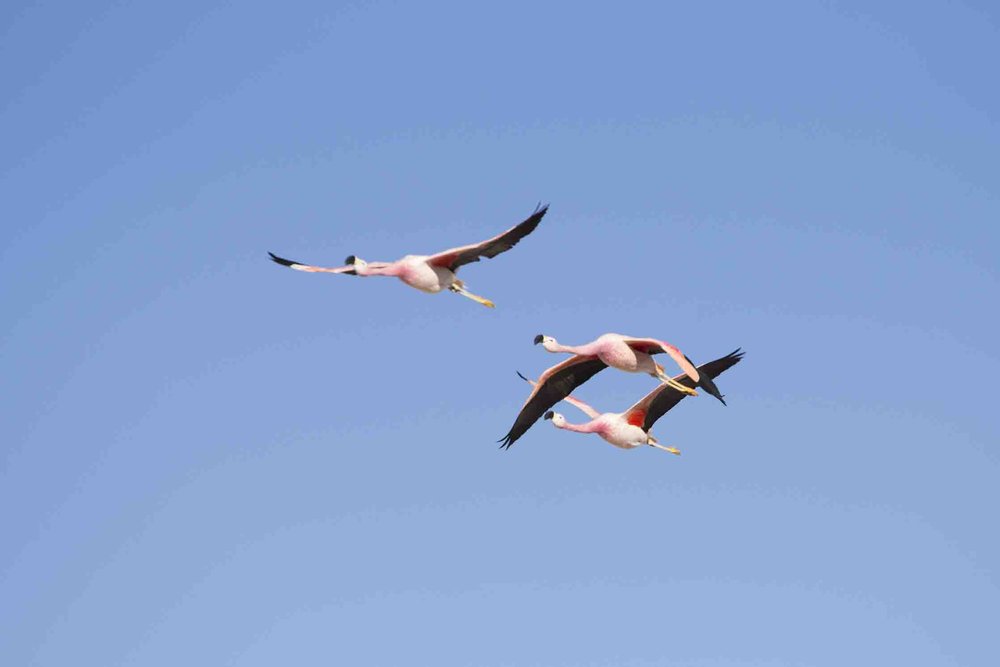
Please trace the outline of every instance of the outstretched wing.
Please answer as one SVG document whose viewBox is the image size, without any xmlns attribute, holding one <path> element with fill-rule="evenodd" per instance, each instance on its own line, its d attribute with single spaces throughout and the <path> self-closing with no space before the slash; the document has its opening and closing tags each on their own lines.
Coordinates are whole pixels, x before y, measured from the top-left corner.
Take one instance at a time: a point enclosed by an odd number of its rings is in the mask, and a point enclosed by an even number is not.
<svg viewBox="0 0 1000 667">
<path fill-rule="evenodd" d="M 449 269 L 455 271 L 461 266 L 469 263 L 478 262 L 481 257 L 492 258 L 510 249 L 535 229 L 547 211 L 548 205 L 543 206 L 538 205 L 532 215 L 514 227 L 495 237 L 481 243 L 455 248 L 438 253 L 429 257 L 427 262 L 432 265 Z"/>
<path fill-rule="evenodd" d="M 588 404 L 570 395 L 563 398 L 562 400 L 576 407 L 592 419 L 597 419 L 600 415 L 600 413 Z M 537 382 L 529 379 L 517 371 L 518 376 L 533 386 L 537 386 Z"/>
<path fill-rule="evenodd" d="M 357 275 L 354 266 L 351 264 L 339 267 L 322 267 L 304 264 L 277 256 L 273 253 L 269 252 L 271 260 L 279 264 L 299 271 L 310 272 L 320 272 L 353 275 Z M 387 262 L 371 262 L 367 264 L 372 269 L 388 266 Z"/>
<path fill-rule="evenodd" d="M 648 432 L 656 421 L 687 396 L 674 388 L 664 383 L 659 386 L 626 411 L 625 418 L 629 423 L 640 426 Z M 738 349 L 723 357 L 706 363 L 698 367 L 699 372 L 713 379 L 739 362 L 745 353 Z M 673 378 L 681 384 L 693 388 L 698 384 L 687 375 L 679 375 Z"/>
<path fill-rule="evenodd" d="M 528 430 L 548 409 L 571 394 L 573 390 L 584 383 L 597 373 L 606 368 L 606 364 L 596 357 L 581 356 L 577 355 L 546 370 L 540 377 L 536 385 L 523 406 L 509 432 L 500 440 L 502 448 L 508 448 Z"/>
<path fill-rule="evenodd" d="M 631 338 L 625 337 L 624 342 L 629 345 L 632 349 L 644 352 L 651 355 L 666 353 L 674 360 L 685 374 L 696 382 L 699 380 L 698 372 L 688 358 L 676 347 L 668 343 L 656 339 L 646 338 Z"/>
</svg>

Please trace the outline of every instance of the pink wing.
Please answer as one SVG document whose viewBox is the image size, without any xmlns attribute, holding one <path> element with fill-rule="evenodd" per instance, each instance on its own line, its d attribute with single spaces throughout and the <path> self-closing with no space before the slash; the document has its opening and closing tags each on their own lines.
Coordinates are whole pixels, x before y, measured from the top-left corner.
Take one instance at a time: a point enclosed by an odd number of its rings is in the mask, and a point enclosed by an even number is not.
<svg viewBox="0 0 1000 667">
<path fill-rule="evenodd" d="M 283 258 L 269 252 L 270 258 L 275 262 L 279 264 L 299 271 L 310 272 L 321 272 L 338 274 L 357 275 L 353 264 L 333 268 L 308 265 Z M 390 263 L 383 262 L 371 262 L 367 264 L 372 269 L 383 268 Z"/>
<path fill-rule="evenodd" d="M 645 352 L 651 355 L 662 353 L 667 353 L 678 365 L 685 374 L 696 382 L 701 378 L 698 371 L 686 356 L 676 347 L 668 343 L 656 339 L 646 338 L 632 338 L 624 337 L 624 342 L 635 350 Z"/>
<path fill-rule="evenodd" d="M 517 225 L 497 236 L 481 243 L 450 249 L 431 256 L 426 260 L 429 264 L 454 271 L 463 265 L 474 262 L 478 262 L 481 257 L 492 258 L 510 249 L 535 229 L 548 209 L 548 205 L 537 207 L 532 215 Z"/>
</svg>

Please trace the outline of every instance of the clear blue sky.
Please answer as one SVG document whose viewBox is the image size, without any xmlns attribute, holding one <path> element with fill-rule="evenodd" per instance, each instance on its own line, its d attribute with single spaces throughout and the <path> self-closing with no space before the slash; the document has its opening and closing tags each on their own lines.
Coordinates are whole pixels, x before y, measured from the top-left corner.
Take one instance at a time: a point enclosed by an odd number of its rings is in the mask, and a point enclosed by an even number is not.
<svg viewBox="0 0 1000 667">
<path fill-rule="evenodd" d="M 3 439 L 0 448 L 0 662 L 4 665 L 691 665 L 997 665 L 1000 592 L 1000 427 L 996 409 L 1000 336 L 1000 91 L 1000 11 L 990 2 L 529 3 L 61 2 L 5 3 L 0 12 L 0 313 Z M 704 397 L 686 401 L 657 425 L 656 434 L 684 454 L 617 450 L 598 440 L 537 425 L 507 453 L 496 449 L 527 393 L 514 371 L 536 374 L 559 359 L 530 344 L 538 332 L 579 343 L 606 331 L 662 337 L 701 362 L 744 346 L 747 359 L 719 380 L 730 407 Z M 507 255 L 462 270 L 470 289 L 498 302 L 493 311 L 451 294 L 426 296 L 389 280 L 298 274 L 270 264 L 265 252 L 334 265 L 349 253 L 380 261 L 483 240 L 524 218 L 540 200 L 552 205 L 539 230 Z M 651 378 L 608 372 L 577 392 L 603 411 L 622 410 L 651 388 Z"/>
</svg>

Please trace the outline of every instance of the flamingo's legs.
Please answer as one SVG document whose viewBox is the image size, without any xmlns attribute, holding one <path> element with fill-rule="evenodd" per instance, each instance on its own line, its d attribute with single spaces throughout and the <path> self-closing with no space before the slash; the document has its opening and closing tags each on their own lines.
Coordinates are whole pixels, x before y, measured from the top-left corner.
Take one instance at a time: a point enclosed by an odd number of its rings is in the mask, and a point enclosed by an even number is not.
<svg viewBox="0 0 1000 667">
<path fill-rule="evenodd" d="M 668 452 L 675 455 L 679 455 L 681 454 L 680 450 L 672 446 L 666 446 L 660 445 L 656 438 L 651 435 L 648 435 L 647 442 L 648 445 Z"/>
<path fill-rule="evenodd" d="M 661 366 L 657 364 L 657 377 L 663 382 L 683 393 L 687 395 L 694 396 L 698 395 L 697 391 L 678 382 L 666 374 Z"/>
<path fill-rule="evenodd" d="M 471 299 L 489 308 L 495 308 L 495 304 L 490 300 L 480 296 L 471 293 L 466 290 L 463 282 L 459 280 L 455 280 L 453 284 L 449 288 L 451 291 Z"/>
</svg>

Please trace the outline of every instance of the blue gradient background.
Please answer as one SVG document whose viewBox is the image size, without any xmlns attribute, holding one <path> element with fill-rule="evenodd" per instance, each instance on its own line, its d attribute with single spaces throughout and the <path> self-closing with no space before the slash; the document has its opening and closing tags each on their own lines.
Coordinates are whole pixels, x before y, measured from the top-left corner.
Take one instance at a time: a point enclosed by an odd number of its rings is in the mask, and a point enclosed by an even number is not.
<svg viewBox="0 0 1000 667">
<path fill-rule="evenodd" d="M 997 665 L 1000 592 L 998 372 L 1000 92 L 1000 12 L 989 2 L 562 3 L 73 3 L 41 1 L 0 8 L 0 155 L 3 430 L 0 465 L 0 663 L 7 665 L 848 665 Z M 719 380 L 730 408 L 704 397 L 685 402 L 658 424 L 657 435 L 685 452 L 619 451 L 598 440 L 537 425 L 507 453 L 496 449 L 527 392 L 514 370 L 536 374 L 559 359 L 530 344 L 539 332 L 576 344 L 606 331 L 663 337 L 702 362 L 743 345 L 748 357 Z M 540 199 L 552 207 L 539 229 L 509 254 L 464 269 L 469 288 L 498 302 L 494 312 L 452 295 L 426 296 L 388 280 L 297 274 L 267 262 L 266 250 L 304 261 L 336 264 L 349 253 L 379 261 L 483 240 L 525 217 Z M 621 410 L 652 387 L 647 377 L 605 373 L 577 393 L 602 410 Z"/>
</svg>

